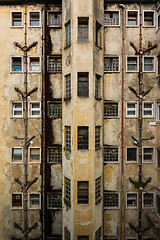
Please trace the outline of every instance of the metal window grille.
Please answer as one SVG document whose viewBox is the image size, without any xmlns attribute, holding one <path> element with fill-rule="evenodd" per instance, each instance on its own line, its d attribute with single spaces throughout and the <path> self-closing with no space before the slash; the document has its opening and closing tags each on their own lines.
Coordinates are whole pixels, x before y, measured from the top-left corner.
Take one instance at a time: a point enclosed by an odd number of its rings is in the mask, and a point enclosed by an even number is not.
<svg viewBox="0 0 160 240">
<path fill-rule="evenodd" d="M 62 117 L 62 103 L 60 102 L 48 102 L 48 117 L 51 118 L 58 118 Z"/>
<path fill-rule="evenodd" d="M 67 23 L 65 29 L 66 27 L 66 47 L 70 45 L 71 43 L 71 25 L 69 21 L 68 24 Z"/>
<path fill-rule="evenodd" d="M 13 194 L 15 193 L 12 193 L 12 207 L 22 207 L 22 195 L 20 192 L 19 194 L 17 193 Z"/>
<path fill-rule="evenodd" d="M 67 228 L 64 228 L 64 230 L 65 240 L 71 240 L 71 235 Z"/>
<path fill-rule="evenodd" d="M 104 25 L 119 25 L 119 12 L 114 12 L 110 11 L 112 12 L 105 12 L 104 17 Z"/>
<path fill-rule="evenodd" d="M 13 102 L 12 105 L 12 111 L 13 117 L 22 117 L 23 116 L 22 107 L 22 103 L 18 102 Z"/>
<path fill-rule="evenodd" d="M 49 148 L 48 149 L 48 162 L 51 163 L 61 163 L 62 161 L 62 147 L 51 147 Z"/>
<path fill-rule="evenodd" d="M 154 57 L 144 57 L 144 71 L 153 71 L 154 69 Z"/>
<path fill-rule="evenodd" d="M 62 72 L 62 58 L 54 57 L 55 56 L 50 56 L 48 59 L 48 71 L 54 73 L 58 72 Z"/>
<path fill-rule="evenodd" d="M 95 129 L 95 149 L 100 148 L 100 137 L 101 127 L 100 126 L 96 126 Z"/>
<path fill-rule="evenodd" d="M 30 116 L 33 117 L 39 117 L 40 115 L 40 102 L 30 102 Z"/>
<path fill-rule="evenodd" d="M 65 129 L 65 136 L 66 144 L 66 148 L 71 149 L 71 127 L 70 126 L 66 126 Z"/>
<path fill-rule="evenodd" d="M 17 72 L 21 72 L 22 70 L 22 58 L 20 57 L 12 57 L 12 71 Z"/>
<path fill-rule="evenodd" d="M 22 13 L 20 12 L 12 12 L 12 26 L 17 27 L 21 27 L 22 25 Z"/>
<path fill-rule="evenodd" d="M 104 207 L 118 207 L 119 205 L 119 197 L 118 193 L 104 192 Z"/>
<path fill-rule="evenodd" d="M 137 57 L 127 57 L 127 71 L 137 71 Z"/>
<path fill-rule="evenodd" d="M 78 21 L 78 42 L 82 42 L 81 43 L 89 41 L 88 40 L 88 18 L 79 18 Z"/>
<path fill-rule="evenodd" d="M 119 71 L 119 58 L 117 57 L 105 57 L 104 60 L 104 71 L 109 72 L 115 72 Z"/>
<path fill-rule="evenodd" d="M 104 146 L 104 164 L 106 164 L 108 162 L 118 162 L 118 147 L 110 146 Z"/>
<path fill-rule="evenodd" d="M 57 12 L 49 12 L 49 17 L 48 15 L 49 18 L 48 23 L 49 21 L 49 26 L 54 26 L 52 27 L 56 26 L 60 26 L 61 28 L 62 24 L 62 14 Z"/>
<path fill-rule="evenodd" d="M 48 196 L 48 208 L 51 209 L 57 208 L 61 209 L 62 207 L 62 193 L 57 194 L 59 193 L 48 193 L 47 198 Z"/>
<path fill-rule="evenodd" d="M 78 150 L 83 149 L 88 149 L 88 127 L 78 127 Z"/>
<path fill-rule="evenodd" d="M 152 12 L 146 11 L 148 12 L 144 12 L 144 26 L 154 26 L 154 12 Z"/>
<path fill-rule="evenodd" d="M 144 162 L 153 161 L 153 148 L 143 148 L 143 158 Z"/>
<path fill-rule="evenodd" d="M 144 193 L 143 196 L 143 203 L 144 207 L 153 207 L 153 193 Z"/>
<path fill-rule="evenodd" d="M 88 97 L 89 95 L 89 84 L 88 73 L 78 73 L 78 85 L 77 83 L 78 87 L 78 91 L 77 89 L 78 95 L 80 97 Z"/>
<path fill-rule="evenodd" d="M 95 240 L 101 240 L 101 226 L 95 233 Z"/>
<path fill-rule="evenodd" d="M 137 194 L 131 193 L 127 193 L 127 207 L 137 207 Z"/>
<path fill-rule="evenodd" d="M 77 185 L 78 189 L 78 204 L 88 204 L 89 200 L 89 182 L 87 181 L 78 181 L 78 187 Z"/>
<path fill-rule="evenodd" d="M 39 194 L 33 193 L 31 194 L 29 194 L 29 198 L 30 208 L 39 208 L 40 206 L 40 194 L 38 193 Z"/>
<path fill-rule="evenodd" d="M 99 199 L 101 196 L 101 177 L 100 177 L 96 179 L 95 182 L 95 200 Z"/>
<path fill-rule="evenodd" d="M 66 200 L 71 201 L 71 183 L 70 179 L 66 178 L 65 179 L 65 196 Z"/>
<path fill-rule="evenodd" d="M 153 108 L 154 104 L 152 103 L 144 103 L 143 110 L 143 115 L 146 116 L 153 116 Z"/>
<path fill-rule="evenodd" d="M 40 25 L 40 13 L 38 12 L 30 12 L 30 26 L 35 27 L 41 26 Z"/>
<path fill-rule="evenodd" d="M 127 14 L 128 12 L 127 17 L 127 25 L 132 26 L 137 26 L 138 24 L 138 12 L 136 11 L 128 11 Z"/>
<path fill-rule="evenodd" d="M 71 98 L 71 74 L 69 74 L 65 76 L 66 84 L 66 98 Z"/>
<path fill-rule="evenodd" d="M 40 148 L 30 148 L 30 162 L 39 162 L 40 160 Z"/>
<path fill-rule="evenodd" d="M 127 148 L 127 161 L 137 161 L 137 148 Z"/>
<path fill-rule="evenodd" d="M 22 160 L 22 148 L 12 148 L 12 162 L 21 162 Z"/>
<path fill-rule="evenodd" d="M 118 117 L 118 103 L 104 103 L 104 117 Z"/>
</svg>

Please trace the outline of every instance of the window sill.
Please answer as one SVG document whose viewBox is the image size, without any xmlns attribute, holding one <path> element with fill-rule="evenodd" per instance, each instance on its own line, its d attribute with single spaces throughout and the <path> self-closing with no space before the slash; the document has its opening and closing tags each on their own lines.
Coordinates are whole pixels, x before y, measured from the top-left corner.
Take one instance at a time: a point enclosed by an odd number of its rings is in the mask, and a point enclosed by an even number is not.
<svg viewBox="0 0 160 240">
<path fill-rule="evenodd" d="M 71 149 L 70 148 L 64 147 L 65 152 L 66 151 L 71 152 Z"/>
<path fill-rule="evenodd" d="M 62 160 L 61 162 L 46 162 L 49 164 L 54 164 L 52 165 L 58 164 L 62 164 Z"/>
<path fill-rule="evenodd" d="M 60 25 L 48 25 L 49 28 L 54 28 L 61 29 L 63 27 Z"/>
<path fill-rule="evenodd" d="M 116 118 L 116 116 L 106 117 L 104 115 L 104 119 L 107 119 L 105 120 L 110 119 L 119 119 L 118 115 Z"/>
<path fill-rule="evenodd" d="M 102 198 L 102 196 L 99 197 L 99 198 L 95 200 L 95 203 L 96 205 L 101 202 Z"/>
<path fill-rule="evenodd" d="M 104 28 L 108 28 L 106 27 L 113 28 L 120 28 L 120 25 L 105 25 L 104 23 Z"/>
<path fill-rule="evenodd" d="M 87 44 L 91 41 L 87 40 L 89 41 L 84 42 L 86 41 L 82 42 L 77 41 L 78 44 Z"/>
<path fill-rule="evenodd" d="M 95 147 L 95 151 L 101 150 L 101 147 L 97 147 L 96 149 Z"/>
<path fill-rule="evenodd" d="M 58 71 L 56 72 L 52 71 L 48 71 L 49 74 L 62 74 L 62 71 Z"/>
<path fill-rule="evenodd" d="M 94 98 L 98 101 L 101 101 L 103 99 L 100 97 L 96 97 Z"/>
<path fill-rule="evenodd" d="M 70 101 L 71 99 L 71 97 L 65 97 L 64 100 L 66 102 Z"/>
<path fill-rule="evenodd" d="M 106 166 L 108 164 L 119 164 L 119 161 L 107 161 L 109 162 L 104 162 L 104 166 Z"/>
<path fill-rule="evenodd" d="M 139 28 L 139 25 L 126 25 L 127 28 Z"/>
<path fill-rule="evenodd" d="M 24 72 L 22 71 L 11 71 L 10 74 L 22 74 Z"/>
<path fill-rule="evenodd" d="M 121 72 L 119 71 L 105 71 L 104 69 L 104 74 L 108 74 L 106 73 L 111 74 L 117 73 L 116 74 Z"/>
<path fill-rule="evenodd" d="M 24 27 L 22 26 L 10 26 L 10 28 L 15 29 L 15 28 L 20 29 L 18 28 L 22 29 Z"/>
<path fill-rule="evenodd" d="M 48 116 L 49 119 L 62 119 L 62 116 L 52 117 L 53 116 Z"/>
<path fill-rule="evenodd" d="M 67 44 L 64 48 L 64 49 L 68 49 L 71 45 L 70 43 L 68 46 Z"/>
<path fill-rule="evenodd" d="M 66 205 L 67 206 L 70 208 L 71 208 L 71 201 L 70 201 L 64 197 L 64 202 Z"/>
<path fill-rule="evenodd" d="M 41 25 L 37 26 L 28 26 L 28 28 L 41 28 Z"/>
</svg>

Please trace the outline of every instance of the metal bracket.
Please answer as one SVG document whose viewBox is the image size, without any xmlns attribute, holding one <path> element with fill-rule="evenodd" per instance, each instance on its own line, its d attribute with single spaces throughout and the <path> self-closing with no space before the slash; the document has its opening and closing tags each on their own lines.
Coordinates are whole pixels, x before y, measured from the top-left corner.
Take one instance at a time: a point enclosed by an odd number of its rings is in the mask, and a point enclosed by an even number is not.
<svg viewBox="0 0 160 240">
<path fill-rule="evenodd" d="M 140 190 L 144 189 L 146 185 L 150 182 L 151 182 L 151 177 L 150 177 L 144 182 L 133 181 L 129 176 L 129 178 L 130 182 L 136 187 L 134 188 L 138 188 Z"/>
<path fill-rule="evenodd" d="M 137 48 L 133 42 L 130 42 L 130 44 L 135 51 L 136 53 L 134 54 L 138 55 L 142 55 L 147 52 L 157 47 L 157 44 L 154 44 L 154 45 L 147 48 L 148 49 L 138 50 Z"/>
<path fill-rule="evenodd" d="M 26 52 L 30 50 L 30 49 L 38 44 L 38 42 L 33 42 L 30 46 L 26 47 L 28 46 L 23 46 L 17 42 L 14 42 L 15 46 L 19 47 L 22 51 Z"/>
<path fill-rule="evenodd" d="M 129 223 L 130 228 L 134 230 L 138 235 L 142 236 L 144 233 L 145 232 L 150 229 L 152 228 L 150 227 L 149 227 L 141 229 L 137 228 L 131 223 Z"/>
<path fill-rule="evenodd" d="M 26 184 L 28 185 L 23 184 L 18 178 L 14 178 L 14 179 L 17 183 L 21 185 L 22 191 L 24 190 L 28 190 L 38 179 L 38 177 L 37 177 L 31 181 Z"/>
<path fill-rule="evenodd" d="M 14 224 L 15 228 L 19 229 L 21 232 L 26 234 L 30 233 L 33 229 L 37 227 L 38 223 L 37 222 L 25 231 L 18 223 L 14 222 Z"/>
<path fill-rule="evenodd" d="M 30 92 L 26 93 L 22 92 L 19 88 L 15 87 L 15 91 L 16 91 L 21 94 L 23 99 L 29 96 L 33 93 L 37 91 L 38 89 L 38 87 L 33 88 Z"/>
</svg>

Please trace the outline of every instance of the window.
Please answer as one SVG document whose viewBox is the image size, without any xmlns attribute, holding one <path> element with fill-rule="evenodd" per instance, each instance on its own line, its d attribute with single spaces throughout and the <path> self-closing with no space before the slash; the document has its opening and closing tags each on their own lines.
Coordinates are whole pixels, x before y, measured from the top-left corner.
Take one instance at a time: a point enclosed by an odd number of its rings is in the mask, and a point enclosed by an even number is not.
<svg viewBox="0 0 160 240">
<path fill-rule="evenodd" d="M 11 15 L 11 26 L 14 27 L 22 27 L 23 23 L 22 22 L 22 12 L 12 12 Z"/>
<path fill-rule="evenodd" d="M 138 70 L 138 57 L 136 57 L 128 56 L 127 59 L 127 72 L 137 72 Z"/>
<path fill-rule="evenodd" d="M 89 240 L 89 236 L 87 235 L 83 236 L 78 236 L 78 240 Z"/>
<path fill-rule="evenodd" d="M 132 26 L 130 27 L 138 26 L 139 22 L 138 24 L 138 11 L 127 11 L 127 26 Z"/>
<path fill-rule="evenodd" d="M 61 27 L 62 25 L 62 14 L 59 12 L 49 12 L 48 15 L 48 23 L 49 27 Z"/>
<path fill-rule="evenodd" d="M 77 93 L 78 97 L 88 97 L 89 95 L 89 74 L 87 73 L 78 73 L 78 81 L 77 86 L 78 90 L 77 88 Z"/>
<path fill-rule="evenodd" d="M 160 73 L 160 53 L 157 57 L 157 74 L 159 77 Z"/>
<path fill-rule="evenodd" d="M 127 105 L 126 116 L 129 117 L 136 117 L 137 115 L 137 103 L 132 102 L 128 102 Z"/>
<path fill-rule="evenodd" d="M 48 209 L 58 209 L 56 208 L 61 209 L 62 207 L 62 193 L 60 192 L 55 192 L 53 193 L 48 193 L 47 195 L 47 199 Z"/>
<path fill-rule="evenodd" d="M 97 200 L 99 200 L 101 196 L 101 177 L 100 177 L 96 179 L 95 182 L 95 200 L 97 203 Z"/>
<path fill-rule="evenodd" d="M 154 115 L 154 103 L 152 102 L 144 102 L 143 107 L 143 117 L 153 117 Z"/>
<path fill-rule="evenodd" d="M 96 73 L 95 82 L 95 98 L 100 99 L 101 99 L 101 76 L 97 74 Z"/>
<path fill-rule="evenodd" d="M 137 193 L 127 193 L 127 208 L 136 208 L 137 206 Z"/>
<path fill-rule="evenodd" d="M 62 102 L 60 101 L 56 101 L 52 102 L 48 102 L 48 117 L 51 118 L 61 118 L 62 116 Z"/>
<path fill-rule="evenodd" d="M 40 102 L 30 102 L 29 105 L 30 110 L 29 108 L 30 111 L 29 112 L 30 117 L 40 117 L 41 111 L 40 106 Z"/>
<path fill-rule="evenodd" d="M 152 208 L 154 204 L 154 194 L 152 193 L 143 193 L 143 207 L 146 208 Z"/>
<path fill-rule="evenodd" d="M 70 179 L 69 179 L 65 177 L 64 179 L 65 183 L 64 184 L 64 189 L 65 187 L 64 192 L 65 200 L 69 201 L 70 203 L 71 199 L 71 183 Z"/>
<path fill-rule="evenodd" d="M 154 68 L 154 57 L 150 57 L 146 56 L 142 59 L 144 60 L 144 64 L 143 68 L 144 72 L 154 72 L 155 71 Z"/>
<path fill-rule="evenodd" d="M 16 118 L 23 117 L 23 115 L 22 102 L 12 102 L 12 117 Z"/>
<path fill-rule="evenodd" d="M 88 42 L 89 38 L 88 33 L 88 20 L 90 19 L 83 17 L 84 18 L 80 17 L 78 19 L 78 42 L 83 43 L 84 43 Z"/>
<path fill-rule="evenodd" d="M 70 150 L 71 148 L 71 127 L 69 126 L 65 126 L 65 142 L 66 148 Z"/>
<path fill-rule="evenodd" d="M 89 202 L 89 182 L 87 181 L 79 181 L 78 180 L 77 185 L 78 190 L 77 188 L 78 195 L 77 198 L 78 204 L 88 204 Z"/>
<path fill-rule="evenodd" d="M 137 148 L 133 147 L 135 148 L 129 147 L 127 149 L 127 157 L 126 161 L 129 162 L 137 162 Z"/>
<path fill-rule="evenodd" d="M 29 162 L 34 163 L 39 163 L 41 159 L 40 150 L 40 148 L 29 148 Z"/>
<path fill-rule="evenodd" d="M 40 61 L 40 57 L 29 57 L 29 71 L 32 72 L 40 72 L 41 70 Z"/>
<path fill-rule="evenodd" d="M 65 46 L 67 46 L 65 47 L 70 46 L 71 42 L 71 25 L 70 20 L 65 26 L 66 37 L 66 41 Z"/>
<path fill-rule="evenodd" d="M 160 27 L 160 15 L 158 15 L 158 21 L 157 19 L 158 25 L 158 30 Z"/>
<path fill-rule="evenodd" d="M 104 145 L 104 164 L 107 164 L 108 162 L 115 163 L 113 162 L 118 162 L 118 147 L 112 146 L 110 146 Z"/>
<path fill-rule="evenodd" d="M 23 204 L 22 206 L 22 193 L 12 193 L 12 208 L 22 208 Z"/>
<path fill-rule="evenodd" d="M 107 26 L 118 26 L 120 25 L 119 20 L 119 11 L 106 11 L 104 14 L 104 25 Z"/>
<path fill-rule="evenodd" d="M 65 76 L 65 95 L 66 99 L 70 99 L 71 97 L 71 74 L 69 74 Z"/>
<path fill-rule="evenodd" d="M 101 240 L 101 226 L 95 233 L 95 240 Z"/>
<path fill-rule="evenodd" d="M 71 240 L 71 235 L 67 228 L 64 228 L 64 240 Z"/>
<path fill-rule="evenodd" d="M 120 194 L 111 192 L 105 191 L 104 192 L 104 207 L 111 208 L 118 208 L 119 206 L 119 195 Z"/>
<path fill-rule="evenodd" d="M 40 23 L 41 25 L 40 20 L 40 12 L 29 12 L 29 26 L 32 27 L 40 27 Z"/>
<path fill-rule="evenodd" d="M 144 19 L 143 26 L 146 27 L 154 27 L 155 23 L 154 17 L 155 19 L 154 15 L 154 11 L 144 11 L 143 14 Z"/>
<path fill-rule="evenodd" d="M 35 209 L 40 209 L 41 205 L 40 197 L 40 193 L 29 193 L 29 208 L 32 209 L 30 208 Z"/>
<path fill-rule="evenodd" d="M 12 148 L 12 162 L 15 163 L 21 163 L 23 158 L 22 157 L 22 148 Z"/>
<path fill-rule="evenodd" d="M 11 57 L 11 72 L 17 72 L 15 73 L 19 72 L 22 72 L 22 57 Z"/>
<path fill-rule="evenodd" d="M 119 57 L 105 57 L 104 60 L 104 72 L 119 72 Z"/>
<path fill-rule="evenodd" d="M 62 161 L 62 146 L 56 146 L 52 147 L 49 147 L 48 150 L 48 162 L 51 163 L 61 163 Z"/>
<path fill-rule="evenodd" d="M 100 141 L 101 127 L 100 126 L 96 126 L 95 129 L 95 149 L 99 149 L 100 147 Z"/>
<path fill-rule="evenodd" d="M 117 118 L 118 116 L 118 103 L 116 102 L 104 102 L 104 118 Z"/>
<path fill-rule="evenodd" d="M 78 127 L 78 150 L 84 149 L 82 150 L 88 149 L 89 145 L 88 132 L 88 127 Z"/>
<path fill-rule="evenodd" d="M 102 47 L 102 26 L 97 20 L 96 22 L 96 44 L 98 47 Z"/>
<path fill-rule="evenodd" d="M 49 56 L 48 59 L 48 71 L 51 73 L 61 73 L 62 71 L 62 57 L 60 56 Z"/>
<path fill-rule="evenodd" d="M 157 168 L 160 169 L 160 148 L 157 148 Z"/>
<path fill-rule="evenodd" d="M 143 147 L 143 162 L 148 163 L 149 162 L 153 162 L 154 158 L 153 160 L 154 155 L 153 157 L 154 153 L 154 149 L 152 148 L 145 147 L 144 149 Z"/>
</svg>

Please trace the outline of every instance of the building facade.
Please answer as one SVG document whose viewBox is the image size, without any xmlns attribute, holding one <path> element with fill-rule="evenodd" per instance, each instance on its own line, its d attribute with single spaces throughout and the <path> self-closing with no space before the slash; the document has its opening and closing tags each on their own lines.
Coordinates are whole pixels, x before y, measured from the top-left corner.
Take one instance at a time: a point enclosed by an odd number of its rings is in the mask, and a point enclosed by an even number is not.
<svg viewBox="0 0 160 240">
<path fill-rule="evenodd" d="M 0 73 L 1 89 L 0 93 L 1 129 L 0 198 L 0 239 L 15 240 L 25 239 L 68 240 L 154 240 L 159 239 L 160 229 L 160 5 L 158 1 L 144 0 L 140 1 L 98 0 L 69 0 L 5 1 L 0 0 L 0 43 L 0 59 L 3 64 Z"/>
</svg>

